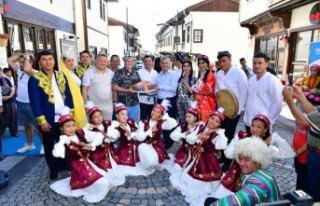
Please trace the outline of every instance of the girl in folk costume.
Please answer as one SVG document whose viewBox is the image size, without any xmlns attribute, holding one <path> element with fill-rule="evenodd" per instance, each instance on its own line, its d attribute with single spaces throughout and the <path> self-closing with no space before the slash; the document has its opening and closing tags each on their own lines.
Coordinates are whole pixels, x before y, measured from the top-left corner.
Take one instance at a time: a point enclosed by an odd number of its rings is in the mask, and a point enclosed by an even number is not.
<svg viewBox="0 0 320 206">
<path fill-rule="evenodd" d="M 107 128 L 111 125 L 111 121 L 109 120 L 104 121 L 101 110 L 97 106 L 96 108 L 91 100 L 86 103 L 86 107 L 88 110 L 89 123 L 84 130 L 84 132 L 89 134 L 85 136 L 90 138 L 87 140 L 93 142 L 97 142 L 100 144 L 96 144 L 96 149 L 90 153 L 90 160 L 96 165 L 100 168 L 108 172 L 108 174 L 112 180 L 112 185 L 116 186 L 124 184 L 125 178 L 123 171 L 119 167 L 120 160 L 116 149 L 113 143 L 114 139 L 109 138 L 107 135 Z M 103 134 L 98 136 L 101 138 L 99 140 L 95 134 Z"/>
<path fill-rule="evenodd" d="M 156 104 L 151 112 L 151 118 L 148 120 L 141 120 L 139 123 L 139 127 L 137 136 L 137 140 L 141 142 L 138 148 L 139 155 L 141 164 L 142 167 L 148 170 L 152 171 L 162 164 L 166 159 L 170 159 L 167 152 L 163 141 L 161 138 L 162 130 L 170 130 L 177 126 L 177 121 L 169 116 L 166 110 L 170 105 L 168 100 L 164 99 L 160 104 Z"/>
<path fill-rule="evenodd" d="M 190 106 L 187 110 L 185 115 L 186 117 L 184 121 L 187 123 L 182 123 L 176 127 L 170 135 L 171 139 L 177 142 L 181 140 L 182 140 L 182 144 L 181 145 L 175 154 L 174 163 L 171 168 L 167 168 L 172 175 L 170 177 L 171 182 L 173 182 L 177 179 L 176 175 L 180 176 L 182 170 L 189 162 L 193 160 L 195 153 L 196 146 L 190 144 L 186 141 L 186 137 L 190 135 L 197 135 L 199 131 L 203 129 L 205 123 L 199 122 L 199 111 L 197 107 L 197 102 L 190 102 Z"/>
<path fill-rule="evenodd" d="M 90 150 L 94 150 L 95 148 L 94 144 L 89 144 L 84 136 L 83 130 L 76 131 L 76 123 L 74 117 L 67 112 L 59 118 L 59 124 L 63 134 L 60 137 L 60 141 L 54 145 L 53 156 L 63 158 L 65 158 L 65 153 L 67 150 L 67 154 L 70 160 L 71 170 L 71 176 L 65 179 L 60 180 L 50 185 L 50 188 L 54 191 L 66 197 L 78 197 L 82 196 L 85 201 L 92 203 L 102 201 L 112 187 L 107 173 L 101 169 L 97 167 L 94 163 L 89 160 L 89 156 Z M 101 136 L 103 134 L 97 134 Z"/>
<path fill-rule="evenodd" d="M 119 103 L 115 105 L 116 119 L 118 120 L 113 121 L 107 130 L 107 135 L 111 141 L 119 140 L 118 151 L 119 159 L 119 163 L 121 168 L 124 172 L 126 176 L 128 175 L 132 176 L 143 175 L 147 176 L 147 175 L 151 174 L 149 171 L 145 170 L 140 167 L 140 161 L 137 148 L 139 143 L 136 139 L 136 131 L 137 127 L 133 119 L 128 119 L 128 112 L 126 107 L 123 103 Z"/>
<path fill-rule="evenodd" d="M 227 158 L 234 159 L 234 152 L 239 140 L 247 137 L 258 138 L 263 140 L 268 147 L 270 153 L 272 157 L 276 159 L 293 158 L 295 157 L 295 153 L 289 144 L 275 132 L 271 136 L 270 131 L 270 121 L 266 115 L 258 114 L 253 118 L 250 129 L 250 133 L 240 131 L 236 137 L 235 136 L 224 152 Z M 241 188 L 240 181 L 241 171 L 237 162 L 233 161 L 232 165 L 224 177 L 221 181 L 221 184 L 218 189 L 214 195 L 215 198 L 221 198 L 237 192 Z"/>
<path fill-rule="evenodd" d="M 186 196 L 185 200 L 192 205 L 203 205 L 206 198 L 207 198 L 208 194 L 214 192 L 219 185 L 223 173 L 216 157 L 220 150 L 225 149 L 227 145 L 227 139 L 224 134 L 224 129 L 220 129 L 221 124 L 224 119 L 223 109 L 222 108 L 217 111 L 213 111 L 211 114 L 207 124 L 204 127 L 197 135 L 187 135 L 186 140 L 190 145 L 195 144 L 197 148 L 196 153 L 194 158 L 181 173 L 180 181 L 174 186 L 181 190 L 182 194 Z"/>
<path fill-rule="evenodd" d="M 216 106 L 216 98 L 214 94 L 215 88 L 215 82 L 216 82 L 214 73 L 211 72 L 209 67 L 210 63 L 209 58 L 205 55 L 200 55 L 198 56 L 198 60 L 199 76 L 197 82 L 192 86 L 192 90 L 194 91 L 195 100 L 197 101 L 199 110 L 200 112 L 200 120 L 204 122 L 207 122 L 209 118 L 211 113 L 215 110 Z"/>
</svg>

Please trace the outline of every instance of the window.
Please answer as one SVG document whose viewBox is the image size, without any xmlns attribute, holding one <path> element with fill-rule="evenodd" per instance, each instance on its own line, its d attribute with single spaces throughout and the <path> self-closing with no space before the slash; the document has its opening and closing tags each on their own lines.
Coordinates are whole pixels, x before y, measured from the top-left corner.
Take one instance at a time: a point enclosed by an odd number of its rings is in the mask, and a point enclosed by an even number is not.
<svg viewBox="0 0 320 206">
<path fill-rule="evenodd" d="M 105 11 L 106 13 L 105 5 L 102 0 L 100 0 L 100 18 L 104 20 L 105 22 L 106 18 Z"/>
<path fill-rule="evenodd" d="M 90 55 L 91 53 L 92 64 L 94 64 L 94 61 L 96 57 L 97 53 L 97 47 L 91 46 L 89 48 Z"/>
<path fill-rule="evenodd" d="M 305 31 L 301 32 L 298 32 L 296 36 L 295 52 L 294 61 L 292 62 L 293 66 L 294 75 L 294 79 L 298 78 L 301 76 L 302 76 L 307 73 L 308 68 L 309 56 L 310 44 L 312 35 L 312 31 Z"/>
<path fill-rule="evenodd" d="M 53 32 L 51 31 L 47 31 L 46 34 L 46 45 L 47 43 L 46 47 L 49 51 L 50 49 L 54 54 L 53 43 Z"/>
<path fill-rule="evenodd" d="M 21 45 L 20 32 L 20 27 L 16 24 L 14 24 L 8 23 L 8 33 L 10 37 L 9 41 L 10 43 L 10 50 L 12 55 L 23 52 L 22 51 Z"/>
<path fill-rule="evenodd" d="M 91 9 L 91 0 L 87 0 L 87 8 L 90 9 Z"/>
<path fill-rule="evenodd" d="M 100 48 L 100 53 L 102 53 L 108 55 L 108 49 L 106 48 Z"/>
<path fill-rule="evenodd" d="M 40 49 L 44 49 L 44 31 L 42 30 L 37 29 L 36 32 L 37 47 L 38 51 Z"/>
<path fill-rule="evenodd" d="M 185 38 L 186 32 L 184 29 L 182 32 L 182 43 L 186 42 L 185 41 Z"/>
<path fill-rule="evenodd" d="M 188 26 L 187 29 L 187 43 L 191 42 L 190 41 L 190 26 Z"/>
<path fill-rule="evenodd" d="M 193 42 L 196 43 L 202 43 L 203 39 L 203 30 L 195 29 L 194 31 Z"/>
<path fill-rule="evenodd" d="M 25 51 L 29 53 L 33 53 L 33 54 L 35 53 L 34 42 L 34 29 L 30 27 L 23 27 L 23 35 L 24 39 Z"/>
</svg>

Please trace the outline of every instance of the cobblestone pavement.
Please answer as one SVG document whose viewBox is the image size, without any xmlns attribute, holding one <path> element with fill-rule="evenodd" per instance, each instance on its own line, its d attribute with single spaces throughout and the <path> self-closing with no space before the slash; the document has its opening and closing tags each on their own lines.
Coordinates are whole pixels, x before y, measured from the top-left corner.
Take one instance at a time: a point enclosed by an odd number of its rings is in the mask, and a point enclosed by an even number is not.
<svg viewBox="0 0 320 206">
<path fill-rule="evenodd" d="M 35 166 L 32 170 L 27 173 L 22 179 L 8 189 L 4 194 L 0 196 L 0 206 L 28 205 L 36 206 L 51 205 L 49 206 L 58 205 L 78 206 L 87 205 L 133 205 L 175 205 L 183 206 L 187 204 L 180 192 L 170 185 L 169 174 L 166 170 L 158 171 L 152 175 L 145 177 L 141 176 L 137 177 L 127 177 L 126 182 L 124 185 L 114 188 L 110 191 L 105 199 L 98 204 L 91 204 L 87 203 L 80 198 L 67 198 L 59 195 L 50 190 L 48 185 L 52 183 L 48 177 L 48 169 L 43 157 Z M 282 194 L 284 194 L 295 189 L 296 174 L 293 167 L 293 159 L 289 160 L 272 161 L 271 169 L 273 172 Z M 293 131 L 287 131 L 276 126 L 273 129 L 289 142 L 291 142 Z M 68 176 L 68 171 L 59 172 L 58 180 Z M 177 149 L 178 145 L 177 143 L 171 150 L 172 153 Z M 239 123 L 238 129 L 243 128 L 243 124 Z"/>
</svg>

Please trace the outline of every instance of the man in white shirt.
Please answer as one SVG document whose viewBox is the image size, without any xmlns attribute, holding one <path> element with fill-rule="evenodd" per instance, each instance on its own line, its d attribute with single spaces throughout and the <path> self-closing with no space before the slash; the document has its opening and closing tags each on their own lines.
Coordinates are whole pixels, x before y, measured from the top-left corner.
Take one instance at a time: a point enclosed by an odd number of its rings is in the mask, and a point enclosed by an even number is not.
<svg viewBox="0 0 320 206">
<path fill-rule="evenodd" d="M 162 56 L 160 60 L 160 65 L 162 70 L 158 75 L 156 79 L 156 83 L 159 88 L 158 93 L 158 103 L 161 103 L 163 99 L 166 99 L 170 101 L 171 107 L 168 108 L 167 112 L 170 117 L 175 118 L 177 117 L 177 111 L 176 100 L 177 100 L 176 96 L 176 92 L 178 84 L 178 76 L 174 71 L 170 69 L 171 61 L 169 57 L 167 56 Z M 170 137 L 170 131 L 163 131 L 163 137 L 166 149 L 168 149 L 172 146 L 173 142 Z"/>
<path fill-rule="evenodd" d="M 16 95 L 17 111 L 18 121 L 19 125 L 23 125 L 25 129 L 26 142 L 24 146 L 16 151 L 19 153 L 23 153 L 36 148 L 33 143 L 34 127 L 38 128 L 35 118 L 30 105 L 30 101 L 28 93 L 28 83 L 30 76 L 31 76 L 38 71 L 31 68 L 25 68 L 23 67 L 25 59 L 29 55 L 25 54 L 17 54 L 19 55 L 12 56 L 7 59 L 7 61 L 10 66 L 17 74 L 17 97 Z M 34 63 L 34 56 L 30 55 L 30 63 L 32 67 Z M 44 148 L 41 144 L 40 155 L 44 155 Z M 42 143 L 41 133 L 38 131 L 39 137 Z"/>
<path fill-rule="evenodd" d="M 276 77 L 267 71 L 268 61 L 268 56 L 263 53 L 258 53 L 254 55 L 253 62 L 253 70 L 255 75 L 249 79 L 248 86 L 248 97 L 246 103 L 244 117 L 244 122 L 246 126 L 246 130 L 248 131 L 250 130 L 251 122 L 255 115 L 260 114 L 266 115 L 269 119 L 272 126 L 279 116 L 282 109 L 283 98 L 282 93 L 283 87 L 280 80 Z"/>
<path fill-rule="evenodd" d="M 183 54 L 184 53 L 179 52 L 175 52 L 177 53 L 174 53 L 175 60 L 174 62 L 175 70 L 174 70 L 178 78 L 178 80 L 181 76 L 183 71 L 182 66 L 183 66 L 183 62 L 185 58 Z"/>
<path fill-rule="evenodd" d="M 157 73 L 153 68 L 154 64 L 153 63 L 154 57 L 149 55 L 145 55 L 143 59 L 144 64 L 144 68 L 138 70 L 139 75 L 142 81 L 143 81 L 155 84 L 156 83 L 156 79 L 158 75 L 158 71 Z M 154 105 L 156 102 L 156 97 L 153 95 L 144 94 L 140 94 L 139 96 L 140 108 L 140 120 L 150 118 L 150 115 Z"/>
<path fill-rule="evenodd" d="M 232 66 L 232 62 L 231 55 L 228 51 L 222 51 L 218 53 L 217 59 L 218 58 L 221 69 L 217 72 L 216 77 L 216 86 L 215 91 L 216 93 L 223 89 L 228 89 L 232 91 L 235 95 L 239 103 L 239 108 L 237 116 L 233 119 L 226 117 L 224 121 L 222 122 L 222 126 L 225 130 L 225 134 L 228 139 L 228 142 L 230 142 L 234 136 L 238 122 L 240 118 L 241 113 L 244 109 L 245 104 L 247 96 L 248 85 L 248 81 L 246 76 L 243 70 L 234 66 Z M 230 167 L 231 160 L 226 159 L 223 154 L 222 159 L 226 161 L 222 169 L 225 171 Z"/>
<path fill-rule="evenodd" d="M 107 68 L 108 62 L 108 58 L 106 54 L 97 54 L 95 61 L 95 67 L 91 69 L 86 71 L 83 76 L 82 83 L 82 93 L 85 104 L 89 100 L 95 103 L 93 104 L 97 107 L 102 111 L 104 120 L 111 120 L 113 112 L 112 83 L 112 79 L 114 75 L 112 71 Z"/>
</svg>

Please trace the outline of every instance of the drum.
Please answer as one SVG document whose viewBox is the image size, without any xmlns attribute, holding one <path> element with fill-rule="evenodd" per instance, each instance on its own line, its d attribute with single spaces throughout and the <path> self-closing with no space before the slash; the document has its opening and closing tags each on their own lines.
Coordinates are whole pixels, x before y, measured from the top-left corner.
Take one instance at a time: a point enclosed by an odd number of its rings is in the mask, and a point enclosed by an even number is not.
<svg viewBox="0 0 320 206">
<path fill-rule="evenodd" d="M 229 118 L 232 119 L 233 119 L 237 116 L 239 108 L 239 105 L 238 100 L 234 93 L 229 89 L 223 89 L 216 93 L 216 99 L 218 107 L 222 107 L 224 110 L 224 115 Z"/>
<path fill-rule="evenodd" d="M 131 88 L 137 92 L 137 93 L 141 93 L 150 94 L 155 93 L 155 89 L 157 85 L 152 83 L 146 82 L 141 82 L 134 84 Z"/>
</svg>

